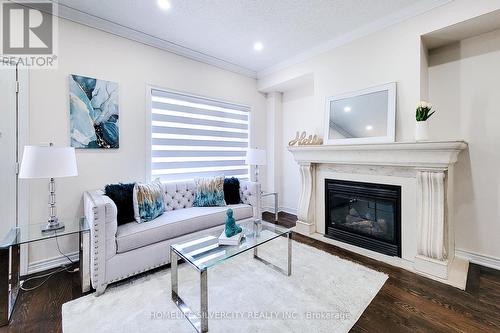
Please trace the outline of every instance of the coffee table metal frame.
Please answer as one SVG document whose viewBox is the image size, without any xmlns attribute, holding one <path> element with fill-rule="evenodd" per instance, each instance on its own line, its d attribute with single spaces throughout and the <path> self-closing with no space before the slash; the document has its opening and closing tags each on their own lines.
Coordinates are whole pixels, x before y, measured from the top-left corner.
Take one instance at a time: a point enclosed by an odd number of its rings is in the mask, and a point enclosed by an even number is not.
<svg viewBox="0 0 500 333">
<path fill-rule="evenodd" d="M 173 301 L 181 311 L 197 332 L 202 333 L 208 332 L 208 321 L 209 317 L 208 310 L 208 285 L 207 266 L 201 269 L 193 264 L 174 248 L 175 244 L 170 246 L 171 268 L 171 296 Z M 200 280 L 200 310 L 199 314 L 195 313 L 182 299 L 178 293 L 178 259 L 182 259 L 199 272 Z M 290 228 L 288 231 L 280 235 L 288 238 L 287 253 L 287 268 L 285 269 L 281 268 L 258 256 L 258 247 L 261 245 L 278 238 L 279 236 L 262 242 L 239 253 L 237 255 L 241 254 L 253 248 L 253 257 L 259 261 L 279 272 L 287 276 L 290 276 L 292 271 L 292 231 Z"/>
</svg>

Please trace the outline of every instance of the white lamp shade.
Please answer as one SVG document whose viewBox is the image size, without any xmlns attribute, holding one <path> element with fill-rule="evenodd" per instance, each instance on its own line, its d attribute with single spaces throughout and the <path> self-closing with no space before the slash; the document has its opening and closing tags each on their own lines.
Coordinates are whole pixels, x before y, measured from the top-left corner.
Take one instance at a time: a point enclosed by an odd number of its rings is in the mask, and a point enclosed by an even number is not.
<svg viewBox="0 0 500 333">
<path fill-rule="evenodd" d="M 76 160 L 75 149 L 72 147 L 37 146 L 25 146 L 19 174 L 19 178 L 51 178 L 70 177 L 78 175 Z"/>
<path fill-rule="evenodd" d="M 248 165 L 266 165 L 266 151 L 262 149 L 248 149 L 247 152 L 245 162 Z"/>
</svg>

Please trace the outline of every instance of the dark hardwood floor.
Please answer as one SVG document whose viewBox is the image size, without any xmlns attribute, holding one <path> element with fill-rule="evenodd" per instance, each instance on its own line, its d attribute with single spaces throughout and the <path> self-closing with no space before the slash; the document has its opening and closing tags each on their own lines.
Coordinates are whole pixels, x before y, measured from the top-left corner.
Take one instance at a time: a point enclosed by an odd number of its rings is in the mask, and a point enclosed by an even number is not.
<svg viewBox="0 0 500 333">
<path fill-rule="evenodd" d="M 293 234 L 295 240 L 315 247 L 337 256 L 356 262 L 389 275 L 388 280 L 350 332 L 500 332 L 500 272 L 471 263 L 466 291 L 450 287 L 410 272 L 342 249 L 298 234 Z M 0 327 L 0 332 L 61 332 L 61 307 L 63 303 L 80 296 L 78 273 L 63 272 L 54 276 L 40 288 L 34 291 L 21 293 L 10 326 Z M 291 214 L 280 213 L 279 223 L 288 226 L 294 226 L 296 218 Z M 273 215 L 265 213 L 263 218 L 273 221 Z"/>
<path fill-rule="evenodd" d="M 337 256 L 388 274 L 390 277 L 350 332 L 500 332 L 500 271 L 472 264 L 470 266 L 466 290 L 462 291 L 402 269 L 384 263 L 299 234 L 294 234 L 293 239 L 320 249 Z M 284 213 L 280 214 L 279 223 L 288 226 L 295 225 L 296 216 Z M 272 220 L 271 214 L 265 214 L 265 219 Z"/>
</svg>

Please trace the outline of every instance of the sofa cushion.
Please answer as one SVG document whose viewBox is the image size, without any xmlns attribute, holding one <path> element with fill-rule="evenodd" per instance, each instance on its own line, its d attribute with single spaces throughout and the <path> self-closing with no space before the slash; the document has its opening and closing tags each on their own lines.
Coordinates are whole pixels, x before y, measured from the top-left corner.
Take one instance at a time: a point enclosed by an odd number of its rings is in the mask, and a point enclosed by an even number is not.
<svg viewBox="0 0 500 333">
<path fill-rule="evenodd" d="M 233 216 L 236 221 L 252 217 L 253 215 L 253 210 L 251 206 L 246 204 L 239 204 L 222 207 L 194 207 L 170 211 L 147 223 L 129 223 L 119 226 L 116 234 L 117 246 L 117 252 L 121 253 L 162 241 L 181 236 L 190 233 L 224 224 L 226 216 L 226 210 L 231 207 L 234 213 Z"/>
<path fill-rule="evenodd" d="M 134 221 L 135 219 L 134 213 L 133 196 L 133 191 L 135 183 L 120 183 L 118 184 L 109 184 L 105 186 L 105 195 L 109 197 L 115 204 L 117 208 L 117 221 L 118 225 Z"/>
<path fill-rule="evenodd" d="M 224 198 L 227 204 L 237 204 L 241 203 L 240 190 L 240 184 L 239 179 L 235 177 L 230 177 L 232 178 L 225 178 L 224 181 Z"/>
<path fill-rule="evenodd" d="M 139 223 L 151 221 L 164 213 L 165 209 L 164 189 L 160 179 L 157 179 L 152 182 L 144 184 L 142 183 L 136 183 L 133 190 L 133 195 L 134 213 L 136 221 Z"/>
<path fill-rule="evenodd" d="M 224 198 L 224 176 L 215 176 L 217 177 L 201 178 L 195 178 L 196 188 L 195 198 L 192 206 L 199 207 L 227 206 Z"/>
</svg>

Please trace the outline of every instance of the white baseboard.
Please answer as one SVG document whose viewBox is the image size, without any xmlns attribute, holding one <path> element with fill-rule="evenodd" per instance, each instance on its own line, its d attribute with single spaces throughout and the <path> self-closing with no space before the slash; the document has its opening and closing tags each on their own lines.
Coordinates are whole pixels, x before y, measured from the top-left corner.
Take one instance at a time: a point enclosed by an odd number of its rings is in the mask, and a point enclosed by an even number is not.
<svg viewBox="0 0 500 333">
<path fill-rule="evenodd" d="M 262 206 L 262 210 L 263 212 L 267 212 L 274 213 L 274 207 L 266 206 Z"/>
<path fill-rule="evenodd" d="M 289 208 L 290 207 L 279 206 L 278 208 L 279 212 L 285 212 L 293 215 L 297 215 L 297 209 Z M 262 209 L 266 212 L 274 213 L 275 209 L 274 210 L 274 206 L 263 206 Z"/>
<path fill-rule="evenodd" d="M 294 215 L 297 215 L 297 209 L 292 208 L 288 207 L 281 206 L 280 208 L 280 212 L 281 211 Z"/>
<path fill-rule="evenodd" d="M 464 250 L 456 249 L 455 252 L 455 256 L 465 259 L 472 263 L 491 268 L 498 270 L 500 270 L 500 258 L 498 258 L 486 255 L 476 253 Z"/>
<path fill-rule="evenodd" d="M 69 263 L 68 259 L 62 255 L 57 257 L 49 258 L 34 262 L 29 263 L 27 271 L 27 274 L 31 274 L 36 273 L 61 266 Z M 67 255 L 74 263 L 79 261 L 79 251 L 67 254 Z"/>
</svg>

